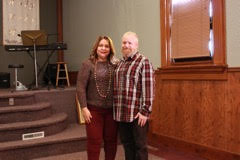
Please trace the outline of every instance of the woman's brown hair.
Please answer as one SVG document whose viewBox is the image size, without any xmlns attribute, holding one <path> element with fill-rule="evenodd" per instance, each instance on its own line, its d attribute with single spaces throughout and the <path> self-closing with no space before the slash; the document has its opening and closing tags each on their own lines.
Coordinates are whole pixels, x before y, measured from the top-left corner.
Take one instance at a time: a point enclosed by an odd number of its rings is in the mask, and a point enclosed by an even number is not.
<svg viewBox="0 0 240 160">
<path fill-rule="evenodd" d="M 109 62 L 113 64 L 114 63 L 113 60 L 114 62 L 115 49 L 112 41 L 110 37 L 106 36 L 99 36 L 96 41 L 94 45 L 90 54 L 90 58 L 89 59 L 94 63 L 96 62 L 98 57 L 97 53 L 97 49 L 99 44 L 101 40 L 106 39 L 104 40 L 108 41 L 110 49 L 110 52 L 107 58 Z"/>
</svg>

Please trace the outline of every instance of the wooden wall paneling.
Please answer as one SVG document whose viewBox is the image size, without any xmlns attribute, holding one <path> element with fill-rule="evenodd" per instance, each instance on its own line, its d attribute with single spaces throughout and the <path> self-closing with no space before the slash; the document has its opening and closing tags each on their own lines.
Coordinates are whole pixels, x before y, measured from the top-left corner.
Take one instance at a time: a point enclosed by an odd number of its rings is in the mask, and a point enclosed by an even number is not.
<svg viewBox="0 0 240 160">
<path fill-rule="evenodd" d="M 153 108 L 154 112 L 151 114 L 150 119 L 150 132 L 152 133 L 156 130 L 158 130 L 159 125 L 154 125 L 151 123 L 159 122 L 159 118 L 160 116 L 159 114 L 161 113 L 160 109 L 160 105 L 159 107 L 161 99 L 160 95 L 161 97 L 161 93 L 158 93 L 162 90 L 160 89 L 158 89 L 162 83 L 161 84 L 161 80 L 158 75 L 157 77 L 155 73 L 155 82 L 158 82 L 155 85 L 155 95 L 153 104 L 154 104 Z"/>
<path fill-rule="evenodd" d="M 240 72 L 233 68 L 233 72 L 228 72 L 227 75 L 228 80 L 224 81 L 212 80 L 167 80 L 161 78 L 161 72 L 156 72 L 156 86 L 155 99 L 153 107 L 152 120 L 152 134 L 174 139 L 178 141 L 183 141 L 184 143 L 195 144 L 209 149 L 209 151 L 216 152 L 216 157 L 219 152 L 224 153 L 228 153 L 234 157 L 240 157 L 240 97 L 239 99 L 240 91 Z"/>
<path fill-rule="evenodd" d="M 226 114 L 226 139 L 227 137 L 226 149 L 233 152 L 240 153 L 240 72 L 232 72 L 228 77 L 227 89 Z"/>
<path fill-rule="evenodd" d="M 224 86 L 225 80 L 224 82 L 214 81 L 213 81 L 204 82 L 207 84 L 203 84 L 203 91 L 202 102 L 200 106 L 202 111 L 201 116 L 201 130 L 200 132 L 203 137 L 203 139 L 202 144 L 205 145 L 214 147 L 221 148 L 225 146 L 225 142 L 224 137 L 220 135 L 225 131 L 224 124 L 224 112 L 225 114 L 224 107 L 224 103 L 221 103 L 225 101 L 224 94 L 225 96 L 224 90 Z"/>
</svg>

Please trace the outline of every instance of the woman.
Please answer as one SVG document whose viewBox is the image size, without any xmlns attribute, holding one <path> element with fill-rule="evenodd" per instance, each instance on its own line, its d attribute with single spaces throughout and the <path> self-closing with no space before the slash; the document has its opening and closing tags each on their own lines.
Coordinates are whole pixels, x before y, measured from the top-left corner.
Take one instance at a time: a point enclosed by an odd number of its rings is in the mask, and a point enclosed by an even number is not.
<svg viewBox="0 0 240 160">
<path fill-rule="evenodd" d="M 78 73 L 77 88 L 77 93 L 81 108 L 82 108 L 82 113 L 86 123 L 87 139 L 87 146 L 88 160 L 99 160 L 100 149 L 102 141 L 104 141 L 105 160 L 114 160 L 115 158 L 117 146 L 117 125 L 113 118 L 113 74 L 115 65 L 114 61 L 114 57 L 115 51 L 112 41 L 109 37 L 105 36 L 100 36 L 94 45 L 89 59 L 85 60 L 82 65 Z"/>
</svg>

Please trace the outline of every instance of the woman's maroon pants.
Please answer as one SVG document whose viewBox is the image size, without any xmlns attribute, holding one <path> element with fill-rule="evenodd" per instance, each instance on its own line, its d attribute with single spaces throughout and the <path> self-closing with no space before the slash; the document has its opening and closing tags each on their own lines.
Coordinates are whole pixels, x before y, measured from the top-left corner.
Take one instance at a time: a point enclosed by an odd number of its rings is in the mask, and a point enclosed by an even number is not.
<svg viewBox="0 0 240 160">
<path fill-rule="evenodd" d="M 95 107 L 89 106 L 89 109 L 92 116 L 91 123 L 87 124 L 86 123 L 87 139 L 87 148 L 88 160 L 99 160 L 100 151 L 102 143 L 103 142 L 104 142 L 105 160 L 114 160 L 116 155 L 117 147 L 117 124 L 113 119 L 113 110 L 111 109 L 106 109 Z"/>
</svg>

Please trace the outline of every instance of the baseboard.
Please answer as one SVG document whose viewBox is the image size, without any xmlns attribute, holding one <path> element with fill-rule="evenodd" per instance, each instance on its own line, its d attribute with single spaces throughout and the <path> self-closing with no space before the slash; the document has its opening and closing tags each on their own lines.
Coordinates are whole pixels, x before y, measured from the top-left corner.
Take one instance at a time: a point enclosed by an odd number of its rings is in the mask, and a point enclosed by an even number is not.
<svg viewBox="0 0 240 160">
<path fill-rule="evenodd" d="M 240 160 L 240 154 L 236 153 L 232 153 L 227 151 L 216 149 L 218 148 L 212 148 L 189 142 L 188 142 L 178 139 L 161 135 L 158 135 L 150 133 L 149 136 L 148 142 L 152 145 L 157 147 L 159 145 L 163 145 L 174 148 L 180 151 L 187 152 L 189 152 L 197 155 L 200 157 L 205 158 L 209 160 Z"/>
</svg>

